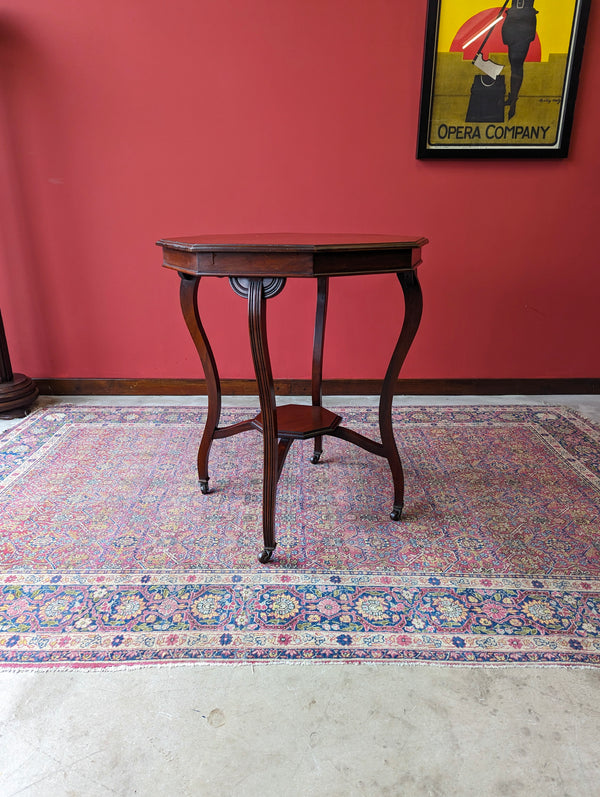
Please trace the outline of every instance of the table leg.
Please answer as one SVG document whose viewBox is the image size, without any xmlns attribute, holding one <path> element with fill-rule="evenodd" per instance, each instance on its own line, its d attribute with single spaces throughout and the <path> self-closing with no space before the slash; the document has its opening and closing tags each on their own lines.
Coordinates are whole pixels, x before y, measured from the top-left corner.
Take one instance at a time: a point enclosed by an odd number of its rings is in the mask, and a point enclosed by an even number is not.
<svg viewBox="0 0 600 797">
<path fill-rule="evenodd" d="M 312 406 L 322 406 L 322 380 L 324 341 L 327 310 L 329 281 L 329 277 L 317 277 L 317 303 L 313 347 L 312 372 Z M 314 440 L 314 453 L 311 459 L 312 464 L 317 464 L 322 454 L 322 436 L 316 436 Z"/>
<path fill-rule="evenodd" d="M 280 460 L 275 397 L 272 373 L 268 348 L 266 322 L 266 299 L 261 278 L 250 278 L 248 282 L 248 310 L 250 341 L 255 373 L 257 381 L 262 419 L 264 455 L 263 474 L 263 531 L 264 547 L 259 556 L 259 562 L 264 563 L 269 561 L 276 546 L 275 535 L 275 516 L 276 494 Z M 282 465 L 287 449 L 282 454 Z"/>
<path fill-rule="evenodd" d="M 207 417 L 203 434 L 199 448 L 197 460 L 198 474 L 202 493 L 207 494 L 209 490 L 208 460 L 215 431 L 219 422 L 221 411 L 221 393 L 220 382 L 216 364 L 208 339 L 200 319 L 197 302 L 197 296 L 198 288 L 201 277 L 180 273 L 181 280 L 180 291 L 180 302 L 184 318 L 201 360 L 207 385 L 208 403 Z"/>
<path fill-rule="evenodd" d="M 404 492 L 404 475 L 394 436 L 392 421 L 392 405 L 397 379 L 402 365 L 414 339 L 419 326 L 422 312 L 422 294 L 416 271 L 403 271 L 397 273 L 404 295 L 405 307 L 404 319 L 399 338 L 391 358 L 383 383 L 379 406 L 379 424 L 384 456 L 388 459 L 394 484 L 394 503 L 391 515 L 391 520 L 400 520 L 403 508 Z"/>
</svg>

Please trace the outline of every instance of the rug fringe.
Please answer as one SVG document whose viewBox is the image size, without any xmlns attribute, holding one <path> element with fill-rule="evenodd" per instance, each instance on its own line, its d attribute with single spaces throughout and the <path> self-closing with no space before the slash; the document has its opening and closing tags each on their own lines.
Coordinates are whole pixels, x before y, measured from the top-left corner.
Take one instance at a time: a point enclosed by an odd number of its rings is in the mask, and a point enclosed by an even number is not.
<svg viewBox="0 0 600 797">
<path fill-rule="evenodd" d="M 450 662 L 428 661 L 340 661 L 275 660 L 271 661 L 203 661 L 157 662 L 122 664 L 76 665 L 67 666 L 63 664 L 54 666 L 36 665 L 4 666 L 0 664 L 0 677 L 6 674 L 15 675 L 64 672 L 91 674 L 95 672 L 121 672 L 160 669 L 205 668 L 259 668 L 277 666 L 318 667 L 323 666 L 329 668 L 333 666 L 347 667 L 352 666 L 372 669 L 377 668 L 382 669 L 391 667 L 406 668 L 416 668 L 427 667 L 441 669 L 484 669 L 495 670 L 499 669 L 530 670 L 564 669 L 573 670 L 597 670 L 600 665 L 584 663 L 562 663 L 550 662 L 546 663 L 526 662 Z"/>
</svg>

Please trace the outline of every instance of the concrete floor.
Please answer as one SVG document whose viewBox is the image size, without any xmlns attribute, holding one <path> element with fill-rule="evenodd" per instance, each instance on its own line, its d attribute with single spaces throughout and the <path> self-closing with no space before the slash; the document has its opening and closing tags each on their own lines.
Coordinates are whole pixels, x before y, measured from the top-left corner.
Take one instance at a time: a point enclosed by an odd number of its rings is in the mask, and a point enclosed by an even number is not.
<svg viewBox="0 0 600 797">
<path fill-rule="evenodd" d="M 281 797 L 378 795 L 510 797 L 600 797 L 600 670 L 529 667 L 481 668 L 385 664 L 306 664 L 240 665 L 163 666 L 109 671 L 0 672 L 0 795 L 25 795 L 29 797 L 128 795 Z M 600 396 L 501 397 L 398 397 L 398 404 L 561 404 L 573 407 L 600 424 Z M 87 397 L 88 403 L 204 403 L 202 397 L 114 398 Z M 366 404 L 365 398 L 334 397 L 328 405 Z M 227 403 L 249 405 L 247 397 Z M 12 424 L 3 420 L 0 430 Z"/>
</svg>

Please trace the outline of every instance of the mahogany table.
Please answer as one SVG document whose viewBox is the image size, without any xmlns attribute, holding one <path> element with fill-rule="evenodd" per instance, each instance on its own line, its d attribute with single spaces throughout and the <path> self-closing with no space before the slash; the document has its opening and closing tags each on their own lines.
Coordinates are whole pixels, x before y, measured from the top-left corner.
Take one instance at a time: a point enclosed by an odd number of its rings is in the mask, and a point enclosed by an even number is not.
<svg viewBox="0 0 600 797">
<path fill-rule="evenodd" d="M 202 493 L 209 493 L 208 462 L 212 441 L 250 430 L 259 430 L 263 436 L 263 529 L 264 547 L 259 556 L 259 562 L 268 563 L 276 547 L 275 528 L 276 487 L 289 449 L 294 440 L 314 438 L 313 464 L 318 463 L 322 453 L 322 436 L 329 435 L 343 439 L 387 460 L 390 467 L 394 489 L 392 520 L 401 519 L 404 496 L 403 470 L 394 437 L 391 412 L 396 380 L 419 326 L 422 309 L 422 296 L 416 269 L 421 262 L 421 248 L 429 241 L 421 237 L 285 234 L 257 234 L 184 237 L 157 241 L 163 250 L 163 265 L 178 272 L 181 278 L 180 298 L 183 315 L 203 365 L 208 395 L 207 417 L 197 456 L 198 475 Z M 391 273 L 396 273 L 403 292 L 405 307 L 403 324 L 383 382 L 379 404 L 380 443 L 341 425 L 342 417 L 322 407 L 322 367 L 329 277 Z M 227 277 L 235 293 L 247 299 L 251 349 L 258 388 L 261 411 L 255 418 L 220 428 L 221 392 L 217 366 L 198 311 L 197 292 L 201 278 L 208 276 Z M 317 278 L 317 300 L 312 363 L 312 405 L 276 405 L 266 328 L 266 302 L 284 289 L 287 278 Z"/>
</svg>

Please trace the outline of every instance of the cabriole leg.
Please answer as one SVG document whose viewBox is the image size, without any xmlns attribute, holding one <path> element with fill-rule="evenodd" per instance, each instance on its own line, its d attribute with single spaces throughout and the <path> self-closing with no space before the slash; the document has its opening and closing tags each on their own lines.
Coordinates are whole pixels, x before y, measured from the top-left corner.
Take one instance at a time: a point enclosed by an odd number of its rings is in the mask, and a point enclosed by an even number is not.
<svg viewBox="0 0 600 797">
<path fill-rule="evenodd" d="M 329 281 L 329 277 L 317 277 L 317 302 L 313 345 L 312 376 L 311 384 L 312 388 L 312 406 L 322 406 L 322 382 L 323 360 L 325 330 L 327 310 Z M 312 464 L 318 464 L 322 454 L 322 436 L 316 436 L 314 440 L 314 453 L 311 459 Z"/>
<path fill-rule="evenodd" d="M 200 276 L 192 276 L 180 273 L 181 280 L 180 291 L 180 302 L 184 318 L 201 360 L 207 385 L 208 403 L 207 416 L 197 458 L 198 476 L 202 493 L 207 494 L 209 490 L 209 484 L 208 461 L 214 433 L 218 425 L 221 412 L 221 392 L 219 376 L 215 360 L 206 334 L 201 322 L 198 309 L 197 296 Z"/>
<path fill-rule="evenodd" d="M 398 272 L 397 276 L 403 290 L 405 305 L 404 319 L 399 338 L 393 353 L 384 380 L 379 405 L 379 424 L 384 453 L 390 465 L 394 486 L 394 505 L 390 516 L 392 520 L 400 520 L 404 501 L 404 478 L 402 465 L 395 441 L 392 422 L 392 403 L 397 380 L 400 370 L 413 341 L 419 326 L 422 312 L 422 294 L 416 270 Z"/>
</svg>

